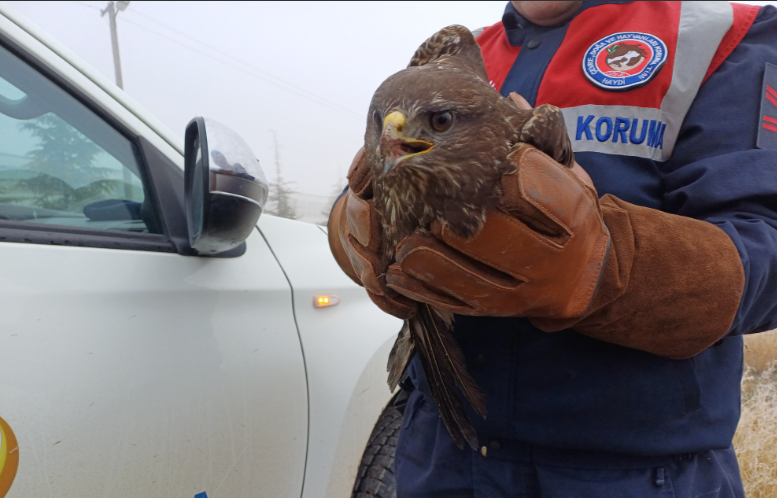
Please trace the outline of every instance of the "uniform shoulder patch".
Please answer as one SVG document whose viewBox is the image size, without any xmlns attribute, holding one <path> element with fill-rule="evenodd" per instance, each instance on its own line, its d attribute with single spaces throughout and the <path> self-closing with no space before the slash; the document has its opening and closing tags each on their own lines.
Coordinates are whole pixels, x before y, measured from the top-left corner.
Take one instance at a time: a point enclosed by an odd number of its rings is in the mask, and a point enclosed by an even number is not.
<svg viewBox="0 0 777 498">
<path fill-rule="evenodd" d="M 777 66 L 767 63 L 766 62 L 762 88 L 759 122 L 759 129 L 757 143 L 757 147 L 761 149 L 777 149 Z"/>
<path fill-rule="evenodd" d="M 590 82 L 601 89 L 613 91 L 624 91 L 643 86 L 656 76 L 667 60 L 668 56 L 666 44 L 657 37 L 646 33 L 636 32 L 622 32 L 612 34 L 597 41 L 588 48 L 582 62 L 583 71 Z"/>
</svg>

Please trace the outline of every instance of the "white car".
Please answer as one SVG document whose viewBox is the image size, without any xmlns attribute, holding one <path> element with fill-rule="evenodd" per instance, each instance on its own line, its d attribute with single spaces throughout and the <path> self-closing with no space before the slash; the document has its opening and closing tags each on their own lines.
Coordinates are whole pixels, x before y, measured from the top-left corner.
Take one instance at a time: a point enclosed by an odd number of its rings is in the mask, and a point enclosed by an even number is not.
<svg viewBox="0 0 777 498">
<path fill-rule="evenodd" d="M 337 267 L 321 227 L 259 214 L 268 188 L 258 164 L 239 136 L 207 119 L 192 120 L 184 141 L 61 45 L 6 6 L 0 7 L 0 498 L 74 497 L 199 498 L 269 497 L 344 498 L 367 488 L 383 497 L 391 494 L 390 462 L 399 421 L 386 382 L 386 360 L 401 322 L 383 313 Z"/>
</svg>

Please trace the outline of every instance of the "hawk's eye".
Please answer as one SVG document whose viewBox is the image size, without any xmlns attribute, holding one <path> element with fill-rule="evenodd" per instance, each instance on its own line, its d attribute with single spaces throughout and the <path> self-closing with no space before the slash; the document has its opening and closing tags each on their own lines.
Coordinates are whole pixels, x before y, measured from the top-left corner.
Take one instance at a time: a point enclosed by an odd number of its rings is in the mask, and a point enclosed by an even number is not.
<svg viewBox="0 0 777 498">
<path fill-rule="evenodd" d="M 453 117 L 452 113 L 448 111 L 439 112 L 432 114 L 431 119 L 431 124 L 434 129 L 441 132 L 448 130 L 451 126 L 453 121 Z"/>
<path fill-rule="evenodd" d="M 372 116 L 375 123 L 379 130 L 382 128 L 382 118 L 380 114 L 377 110 L 374 110 Z"/>
</svg>

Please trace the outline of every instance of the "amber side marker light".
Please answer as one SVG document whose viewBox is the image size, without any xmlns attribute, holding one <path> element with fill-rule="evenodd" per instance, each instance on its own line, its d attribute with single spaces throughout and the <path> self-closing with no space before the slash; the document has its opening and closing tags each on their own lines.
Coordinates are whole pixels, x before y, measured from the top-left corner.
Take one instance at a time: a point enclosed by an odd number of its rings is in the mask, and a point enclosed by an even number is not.
<svg viewBox="0 0 777 498">
<path fill-rule="evenodd" d="M 340 302 L 340 298 L 338 296 L 325 294 L 326 295 L 318 295 L 314 296 L 313 301 L 313 308 L 319 308 L 330 307 L 336 305 Z"/>
</svg>

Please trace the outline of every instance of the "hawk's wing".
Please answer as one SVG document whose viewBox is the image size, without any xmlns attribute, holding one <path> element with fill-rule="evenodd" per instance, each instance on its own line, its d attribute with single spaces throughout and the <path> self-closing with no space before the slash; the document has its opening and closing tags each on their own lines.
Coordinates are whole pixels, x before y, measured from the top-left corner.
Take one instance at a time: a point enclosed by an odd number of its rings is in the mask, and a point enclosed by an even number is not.
<svg viewBox="0 0 777 498">
<path fill-rule="evenodd" d="M 574 155 L 563 114 L 559 108 L 547 103 L 533 109 L 531 117 L 524 123 L 518 135 L 520 142 L 531 144 L 560 163 L 570 167 L 574 164 Z"/>
<path fill-rule="evenodd" d="M 484 61 L 479 47 L 472 33 L 466 27 L 459 25 L 453 25 L 442 29 L 425 41 L 417 50 L 409 63 L 408 67 L 425 65 L 446 56 L 459 58 L 483 80 L 488 82 Z"/>
</svg>

